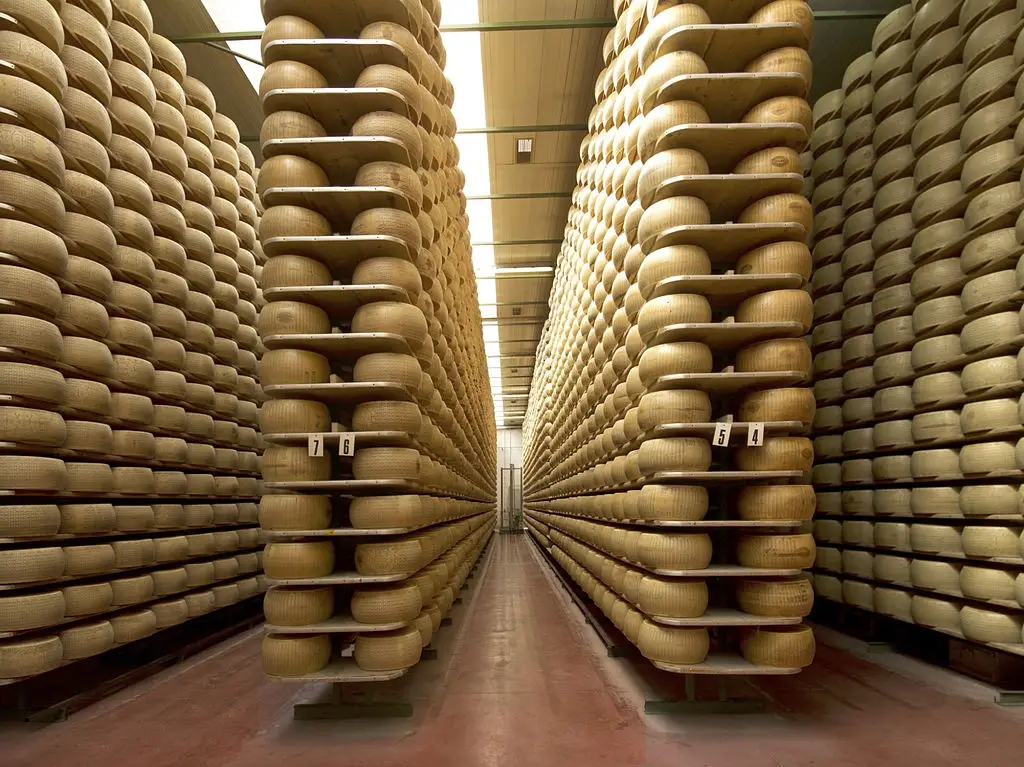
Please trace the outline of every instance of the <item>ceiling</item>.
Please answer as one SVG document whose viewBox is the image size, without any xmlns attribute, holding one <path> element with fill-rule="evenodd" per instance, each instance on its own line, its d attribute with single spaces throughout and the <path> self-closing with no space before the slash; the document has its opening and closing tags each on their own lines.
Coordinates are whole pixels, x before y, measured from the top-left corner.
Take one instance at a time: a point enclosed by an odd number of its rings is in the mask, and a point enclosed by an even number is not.
<svg viewBox="0 0 1024 767">
<path fill-rule="evenodd" d="M 485 323 L 497 326 L 497 348 L 489 344 L 491 376 L 500 370 L 500 391 L 495 394 L 503 406 L 500 426 L 517 427 L 524 413 L 536 348 L 547 313 L 546 303 L 553 276 L 550 270 L 535 270 L 525 277 L 508 268 L 552 267 L 559 250 L 575 181 L 582 132 L 562 129 L 546 132 L 512 129 L 487 135 L 491 195 L 547 195 L 522 199 L 489 199 L 494 238 L 493 259 L 496 269 L 493 296 L 481 300 Z M 481 41 L 486 125 L 459 125 L 459 129 L 510 128 L 517 126 L 571 126 L 585 123 L 593 104 L 593 85 L 601 66 L 601 49 L 606 30 L 597 27 L 537 31 L 482 30 Z M 838 86 L 848 63 L 868 50 L 877 18 L 902 4 L 899 0 L 810 0 L 814 10 L 855 12 L 842 18 L 818 20 L 811 53 L 816 69 L 811 99 Z M 182 44 L 191 74 L 203 80 L 213 91 L 221 111 L 236 121 L 243 138 L 257 139 L 262 114 L 254 89 L 235 57 L 205 44 Z M 477 0 L 480 23 L 612 18 L 612 0 Z M 200 0 L 148 0 L 158 32 L 172 38 L 218 31 Z M 533 153 L 528 163 L 517 163 L 516 150 L 518 139 L 533 139 Z M 448 33 L 445 40 L 448 48 L 459 44 L 459 33 Z M 239 4 L 256 5 L 260 0 L 233 0 Z M 259 158 L 257 140 L 248 144 Z M 475 0 L 447 0 L 462 5 Z"/>
</svg>

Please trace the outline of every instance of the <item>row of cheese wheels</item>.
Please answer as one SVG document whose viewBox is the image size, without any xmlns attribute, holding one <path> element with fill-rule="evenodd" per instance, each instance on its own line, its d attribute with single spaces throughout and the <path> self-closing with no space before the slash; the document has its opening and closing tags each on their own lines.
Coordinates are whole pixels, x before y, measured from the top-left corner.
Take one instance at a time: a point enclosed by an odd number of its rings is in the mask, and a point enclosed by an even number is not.
<svg viewBox="0 0 1024 767">
<path fill-rule="evenodd" d="M 954 560 L 928 559 L 888 552 L 821 546 L 814 566 L 819 570 L 838 572 L 869 579 L 909 584 L 922 589 L 928 589 L 994 603 L 1007 604 L 1013 608 L 1023 606 L 1018 600 L 1024 587 L 1019 566 L 985 566 Z"/>
<path fill-rule="evenodd" d="M 425 495 L 376 495 L 360 496 L 350 499 L 342 514 L 348 522 L 344 525 L 339 522 L 340 505 L 327 495 L 274 493 L 263 495 L 259 505 L 259 520 L 263 529 L 276 532 L 319 530 L 345 526 L 367 530 L 413 529 L 472 516 L 493 509 L 493 502 L 483 502 Z"/>
<path fill-rule="evenodd" d="M 265 570 L 269 578 L 277 580 L 306 580 L 326 577 L 335 572 L 354 570 L 361 576 L 410 576 L 428 565 L 467 536 L 490 522 L 493 515 L 483 513 L 399 537 L 357 543 L 353 548 L 343 542 L 325 541 L 275 541 L 267 545 L 265 555 Z"/>
<path fill-rule="evenodd" d="M 1018 484 L 999 483 L 936 486 L 926 485 L 901 488 L 844 490 L 840 491 L 819 490 L 817 494 L 818 514 L 911 517 L 955 517 L 973 518 L 994 517 L 1021 518 L 1024 497 Z"/>
<path fill-rule="evenodd" d="M 327 586 L 274 586 L 265 598 L 264 611 L 270 628 L 294 628 L 315 626 L 337 614 L 348 615 L 357 622 L 369 626 L 414 622 L 424 611 L 428 611 L 456 578 L 461 582 L 472 567 L 474 552 L 478 552 L 491 528 L 485 524 L 460 541 L 451 549 L 406 581 L 375 586 L 357 586 L 352 590 Z M 448 602 L 459 591 L 456 585 L 452 595 L 444 595 Z"/>
<path fill-rule="evenodd" d="M 819 572 L 814 578 L 815 593 L 820 597 L 843 603 L 919 625 L 936 629 L 979 642 L 1021 647 L 1024 619 L 1011 611 L 987 608 L 974 604 L 966 604 L 953 597 L 940 594 L 923 594 L 881 582 L 867 582 Z"/>
<path fill-rule="evenodd" d="M 1024 459 L 1024 440 L 1018 441 L 990 441 L 955 447 L 916 450 L 908 454 L 888 455 L 875 458 L 849 458 L 845 460 L 815 464 L 812 474 L 814 484 L 820 486 L 900 483 L 946 479 L 968 479 L 989 476 L 995 477 L 1018 474 L 1024 464 L 1018 461 L 1018 444 Z"/>
<path fill-rule="evenodd" d="M 534 519 L 575 538 L 624 562 L 629 562 L 649 571 L 700 571 L 710 566 L 712 557 L 712 539 L 707 533 L 687 533 L 634 529 L 535 511 L 530 513 Z M 810 533 L 788 534 L 745 534 L 738 536 L 735 545 L 735 559 L 741 567 L 776 569 L 801 569 L 810 567 L 814 563 L 815 541 Z"/>
<path fill-rule="evenodd" d="M 289 41 L 325 39 L 331 32 L 318 21 L 281 14 L 269 7 L 263 48 L 270 61 L 259 89 L 267 104 L 267 117 L 261 135 L 269 161 L 260 188 L 265 195 L 298 187 L 323 187 L 339 183 L 393 187 L 402 192 L 403 207 L 362 209 L 351 220 L 332 219 L 329 206 L 318 209 L 281 204 L 269 206 L 260 229 L 265 244 L 288 236 L 389 235 L 403 242 L 412 264 L 403 264 L 398 257 L 372 258 L 357 266 L 352 284 L 392 284 L 404 289 L 412 303 L 376 300 L 355 311 L 352 317 L 332 317 L 302 299 L 272 303 L 261 316 L 260 329 L 264 336 L 305 332 L 324 332 L 344 321 L 355 332 L 388 332 L 402 334 L 416 355 L 368 354 L 356 361 L 355 382 L 392 382 L 422 391 L 421 404 L 430 408 L 435 421 L 467 463 L 478 453 L 488 454 L 484 413 L 477 398 L 464 396 L 467 391 L 483 391 L 482 347 L 468 330 L 480 323 L 459 299 L 471 293 L 463 175 L 457 169 L 458 152 L 453 142 L 454 122 L 449 108 L 453 93 L 436 62 L 445 55 L 438 39 L 424 40 L 394 19 L 374 21 L 372 12 L 360 36 L 366 40 L 385 40 L 402 47 L 410 71 L 387 63 L 365 66 L 354 82 L 334 82 L 301 59 L 302 47 Z M 297 88 L 385 87 L 401 96 L 408 114 L 367 111 L 349 125 L 321 124 L 312 115 L 274 107 L 274 97 Z M 312 160 L 272 146 L 276 139 L 325 137 L 343 132 L 354 137 L 394 138 L 406 151 L 409 163 L 366 161 L 351 178 L 338 179 Z M 314 263 L 298 261 L 285 253 L 271 260 L 266 287 L 299 287 L 331 284 L 331 274 Z M 284 348 L 271 351 L 264 360 L 264 386 L 295 382 L 282 368 L 292 363 L 301 350 Z M 328 383 L 329 360 L 308 358 L 312 375 L 302 382 Z M 429 379 L 429 386 L 420 387 L 420 378 Z M 429 53 L 423 42 L 435 44 Z M 392 373 L 374 368 L 396 368 Z M 345 30 L 346 37 L 360 30 Z"/>
<path fill-rule="evenodd" d="M 324 670 L 332 660 L 350 651 L 355 664 L 365 671 L 392 672 L 410 668 L 419 662 L 423 648 L 428 645 L 487 543 L 493 530 L 493 520 L 465 539 L 442 559 L 444 572 L 448 574 L 447 584 L 438 590 L 424 581 L 417 590 L 427 589 L 431 595 L 427 601 L 424 590 L 418 597 L 422 608 L 405 628 L 390 631 L 350 635 L 310 634 L 288 635 L 269 633 L 264 637 L 261 653 L 263 668 L 270 675 L 282 677 L 298 677 Z M 272 615 L 277 597 L 268 596 Z M 417 597 L 406 600 L 405 609 L 416 603 Z"/>
<path fill-rule="evenodd" d="M 567 536 L 537 520 L 530 518 L 529 524 L 587 570 L 645 615 L 656 618 L 699 618 L 706 613 L 709 603 L 709 593 L 706 581 L 698 579 L 669 579 L 652 575 L 640 569 L 629 566 Z M 808 578 L 764 580 L 737 579 L 734 591 L 736 603 L 741 611 L 748 614 L 771 617 L 804 617 L 809 614 L 813 601 L 813 589 Z"/>
<path fill-rule="evenodd" d="M 889 453 L 933 445 L 982 440 L 996 436 L 1011 436 L 1022 430 L 1017 398 L 1003 398 L 967 404 L 961 409 L 946 409 L 909 418 L 892 420 L 861 428 L 851 428 L 839 434 L 823 435 L 815 438 L 815 451 L 820 460 L 828 460 L 858 453 Z"/>
<path fill-rule="evenodd" d="M 15 503 L 0 505 L 0 539 L 40 540 L 61 536 L 102 536 L 157 531 L 181 530 L 239 524 L 243 525 L 254 524 L 258 521 L 259 506 L 253 502 L 221 502 L 217 503 L 177 503 L 155 504 L 136 503 L 38 504 Z"/>
<path fill-rule="evenodd" d="M 707 628 L 684 628 L 660 624 L 648 618 L 615 590 L 608 587 L 602 577 L 597 577 L 559 545 L 551 545 L 550 550 L 552 556 L 584 590 L 589 596 L 646 658 L 658 663 L 681 666 L 697 665 L 705 662 L 711 649 L 711 639 Z M 755 665 L 785 668 L 800 668 L 811 664 L 814 655 L 815 641 L 810 628 L 804 625 L 741 629 L 739 638 L 740 652 L 745 660 Z"/>
<path fill-rule="evenodd" d="M 648 484 L 640 488 L 626 491 L 531 501 L 529 506 L 540 511 L 610 521 L 632 521 L 650 523 L 696 521 L 704 519 L 709 509 L 709 489 L 703 485 Z M 752 521 L 775 520 L 781 521 L 810 520 L 816 509 L 816 495 L 811 485 L 749 485 L 738 489 L 730 505 L 736 519 Z"/>
<path fill-rule="evenodd" d="M 932 522 L 907 523 L 852 519 L 817 519 L 814 523 L 815 536 L 818 541 L 828 544 L 842 544 L 928 554 L 935 554 L 974 559 L 1024 560 L 1021 523 L 1001 525 Z"/>
<path fill-rule="evenodd" d="M 424 410 L 420 403 L 390 400 L 376 400 L 357 403 L 349 413 L 336 413 L 325 403 L 296 399 L 273 399 L 265 402 L 260 409 L 260 434 L 272 442 L 284 435 L 313 435 L 332 431 L 336 417 L 344 418 L 345 426 L 356 432 L 389 431 L 403 433 L 413 438 L 418 448 L 427 456 L 465 478 L 473 480 L 482 485 L 484 476 L 454 445 L 434 421 L 435 408 Z"/>
<path fill-rule="evenodd" d="M 414 448 L 392 447 L 368 447 L 355 450 L 351 463 L 351 476 L 356 480 L 398 480 L 420 485 L 426 489 L 441 490 L 471 497 L 483 492 L 475 484 Z M 339 478 L 340 470 L 339 462 L 331 456 L 310 456 L 308 446 L 270 445 L 262 458 L 263 479 L 269 483 L 310 482 L 323 482 Z"/>
<path fill-rule="evenodd" d="M 224 469 L 206 465 L 206 471 L 191 472 L 156 469 L 145 466 L 64 460 L 33 455 L 0 454 L 0 488 L 6 491 L 28 495 L 93 498 L 108 496 L 132 497 L 136 496 L 174 498 L 196 498 L 205 497 L 223 499 L 234 497 L 249 499 L 257 498 L 262 493 L 262 481 L 252 476 L 240 476 L 230 473 L 210 473 L 214 471 L 239 472 L 236 450 L 220 449 L 228 455 L 223 458 Z"/>
<path fill-rule="evenodd" d="M 100 542 L 93 542 L 80 538 L 61 546 L 38 546 L 4 549 L 0 580 L 3 585 L 48 583 L 63 579 L 84 578 L 104 573 L 152 567 L 161 564 L 256 548 L 261 545 L 260 530 L 255 527 L 242 527 L 204 532 L 188 532 L 151 537 L 128 537 Z"/>
<path fill-rule="evenodd" d="M 712 465 L 712 448 L 709 440 L 697 437 L 667 437 L 650 439 L 641 443 L 640 447 L 624 456 L 612 458 L 592 469 L 586 469 L 565 479 L 556 480 L 549 485 L 548 490 L 551 494 L 570 494 L 631 484 L 644 479 L 657 479 L 658 474 L 664 472 L 708 472 Z M 781 471 L 810 472 L 815 454 L 811 440 L 804 437 L 773 437 L 765 438 L 763 447 L 739 447 L 733 453 L 733 464 L 738 471 L 761 472 Z"/>
<path fill-rule="evenodd" d="M 125 567 L 137 571 L 119 573 L 115 570 L 93 568 L 85 574 L 89 580 L 48 587 L 41 586 L 19 593 L 0 593 L 0 632 L 25 632 L 55 626 L 65 622 L 83 620 L 104 613 L 116 611 L 243 575 L 251 575 L 260 571 L 261 559 L 258 552 L 250 551 L 211 558 L 208 551 L 195 560 L 174 562 L 162 561 L 163 565 L 144 572 L 131 564 Z M 98 552 L 93 549 L 94 563 L 100 560 Z"/>
<path fill-rule="evenodd" d="M 21 679 L 45 673 L 67 663 L 91 657 L 152 635 L 158 631 L 199 617 L 257 595 L 266 589 L 262 576 L 249 576 L 152 603 L 142 609 L 123 611 L 107 619 L 100 618 L 75 624 L 54 633 L 20 639 L 0 640 L 0 679 Z"/>
<path fill-rule="evenodd" d="M 560 356 L 556 364 L 540 358 L 538 366 L 549 381 L 549 401 L 531 406 L 539 413 L 550 411 L 552 427 L 545 416 L 527 417 L 527 443 L 535 427 L 550 430 L 535 457 L 528 448 L 528 464 L 539 463 L 537 483 L 549 483 L 551 476 L 573 472 L 600 452 L 600 432 L 617 421 L 628 431 L 632 428 L 624 413 L 658 377 L 680 371 L 710 371 L 711 352 L 701 343 L 674 343 L 645 348 L 663 327 L 676 322 L 706 322 L 712 319 L 702 295 L 652 296 L 653 289 L 663 278 L 712 273 L 711 262 L 703 248 L 691 245 L 660 247 L 654 235 L 675 226 L 706 224 L 724 219 L 697 197 L 674 197 L 654 202 L 655 190 L 669 177 L 688 174 L 800 171 L 799 154 L 786 147 L 770 147 L 728 167 L 712 167 L 702 153 L 686 147 L 659 152 L 659 140 L 675 126 L 710 124 L 718 104 L 710 91 L 704 103 L 678 100 L 658 104 L 657 92 L 676 75 L 707 73 L 707 65 L 696 52 L 659 50 L 660 40 L 681 26 L 707 24 L 710 16 L 695 5 L 653 6 L 644 14 L 631 6 L 620 8 L 619 27 L 605 39 L 606 68 L 596 84 L 596 101 L 581 150 L 582 162 L 552 300 L 553 321 L 540 347 Z M 737 222 L 750 223 L 798 221 L 810 228 L 810 206 L 796 195 L 778 195 L 759 200 L 737 214 Z M 751 125 L 780 122 L 804 124 L 810 132 L 811 111 L 804 100 L 793 97 L 779 97 L 755 106 L 739 119 Z M 759 72 L 801 72 L 809 78 L 809 59 L 801 49 L 783 49 L 754 60 L 736 61 L 736 69 Z M 805 264 L 786 269 L 786 246 L 776 242 L 759 257 L 750 254 L 754 272 L 810 273 L 809 253 L 804 249 Z M 809 28 L 810 15 L 803 3 L 770 3 L 751 22 L 795 22 Z M 794 242 L 789 262 L 800 261 L 802 245 Z M 768 305 L 791 297 L 780 293 Z M 585 456 L 573 455 L 582 447 L 590 453 Z"/>
</svg>

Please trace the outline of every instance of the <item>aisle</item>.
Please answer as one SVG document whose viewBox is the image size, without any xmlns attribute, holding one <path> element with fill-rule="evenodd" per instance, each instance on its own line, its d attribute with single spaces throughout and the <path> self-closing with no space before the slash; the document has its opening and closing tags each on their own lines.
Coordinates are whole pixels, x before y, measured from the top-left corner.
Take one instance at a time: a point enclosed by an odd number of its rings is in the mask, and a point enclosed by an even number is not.
<svg viewBox="0 0 1024 767">
<path fill-rule="evenodd" d="M 447 658 L 419 666 L 410 689 L 417 710 L 411 722 L 292 722 L 292 704 L 318 690 L 268 682 L 259 668 L 259 632 L 221 646 L 196 661 L 167 672 L 74 716 L 69 722 L 28 734 L 23 727 L 0 729 L 0 765 L 7 767 L 248 767 L 299 765 L 303 767 L 476 767 L 512 765 L 519 767 L 620 766 L 642 763 L 643 729 L 639 716 L 628 702 L 616 700 L 606 686 L 580 620 L 569 620 L 566 607 L 523 536 L 496 536 L 490 558 L 446 635 Z"/>
<path fill-rule="evenodd" d="M 313 697 L 320 688 L 271 683 L 264 678 L 259 663 L 260 630 L 230 642 L 74 716 L 69 722 L 42 728 L 0 724 L 0 767 L 391 767 L 821 767 L 874 767 L 881 764 L 938 767 L 975 762 L 991 767 L 1019 767 L 1024 745 L 1024 711 L 995 708 L 988 689 L 948 672 L 893 654 L 870 654 L 856 642 L 829 634 L 813 667 L 798 676 L 763 681 L 760 686 L 773 704 L 769 714 L 748 716 L 642 717 L 642 697 L 631 676 L 632 661 L 606 658 L 579 613 L 538 564 L 537 554 L 523 536 L 499 536 L 450 628 L 441 633 L 442 659 L 423 663 L 411 678 L 410 692 L 417 712 L 411 720 L 295 723 L 292 718 L 292 703 Z"/>
</svg>

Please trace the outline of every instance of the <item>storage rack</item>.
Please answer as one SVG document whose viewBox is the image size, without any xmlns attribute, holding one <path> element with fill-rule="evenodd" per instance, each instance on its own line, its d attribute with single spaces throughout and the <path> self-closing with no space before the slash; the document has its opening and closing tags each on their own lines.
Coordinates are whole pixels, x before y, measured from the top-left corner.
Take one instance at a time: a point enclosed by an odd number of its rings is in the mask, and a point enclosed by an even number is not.
<svg viewBox="0 0 1024 767">
<path fill-rule="evenodd" d="M 264 590 L 256 502 L 260 496 L 257 361 L 261 349 L 254 326 L 259 304 L 255 161 L 204 85 L 186 74 L 182 53 L 154 31 L 145 2 L 120 0 L 110 3 L 15 5 L 4 18 L 0 56 L 6 63 L 0 107 L 2 170 L 0 315 L 2 358 L 0 454 L 0 684 L 13 684 L 254 596 Z"/>
<path fill-rule="evenodd" d="M 420 660 L 495 527 L 495 435 L 469 244 L 462 176 L 453 139 L 452 86 L 441 72 L 446 57 L 438 29 L 440 4 L 387 0 L 370 3 L 275 0 L 265 3 L 264 60 L 268 66 L 261 91 L 265 114 L 262 198 L 276 224 L 260 231 L 269 260 L 263 286 L 269 305 L 259 328 L 268 351 L 262 364 L 267 402 L 260 419 L 268 447 L 262 470 L 266 484 L 261 520 L 268 541 L 267 569 L 272 587 L 267 599 L 263 665 L 274 680 L 332 682 L 340 703 L 342 685 L 383 684 L 404 676 Z M 349 708 L 338 705 L 334 715 L 351 715 Z"/>
<path fill-rule="evenodd" d="M 811 661 L 814 641 L 801 619 L 811 610 L 811 589 L 801 572 L 813 559 L 811 536 L 801 530 L 813 512 L 813 494 L 807 483 L 812 454 L 807 434 L 813 414 L 809 349 L 802 337 L 810 329 L 811 302 L 802 289 L 810 275 L 810 252 L 803 243 L 812 225 L 799 153 L 807 146 L 812 112 L 804 100 L 809 83 L 810 10 L 804 3 L 718 3 L 668 7 L 618 2 L 616 27 L 605 40 L 605 69 L 600 76 L 550 303 L 552 313 L 541 340 L 524 433 L 524 482 L 527 528 L 635 645 L 660 669 L 681 674 L 791 674 Z"/>
<path fill-rule="evenodd" d="M 1024 203 L 1019 182 L 1024 160 L 1020 135 L 1021 17 L 1015 3 L 931 2 L 902 6 L 879 23 L 871 50 L 848 68 L 843 89 L 823 96 L 816 106 L 814 198 L 819 210 L 815 249 L 815 362 L 817 399 L 815 483 L 818 489 L 816 588 L 818 595 L 1018 655 L 1024 651 L 1024 547 L 1019 489 L 1021 473 L 1016 444 L 1023 431 L 1018 400 L 1024 388 L 1019 367 L 1021 286 L 1017 273 L 1021 245 L 1014 226 Z"/>
</svg>

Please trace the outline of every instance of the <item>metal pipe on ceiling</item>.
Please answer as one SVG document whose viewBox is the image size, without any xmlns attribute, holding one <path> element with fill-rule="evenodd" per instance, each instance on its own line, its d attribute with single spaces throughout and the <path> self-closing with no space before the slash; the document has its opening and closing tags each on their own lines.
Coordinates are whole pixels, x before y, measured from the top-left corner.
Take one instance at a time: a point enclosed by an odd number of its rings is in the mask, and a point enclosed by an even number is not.
<svg viewBox="0 0 1024 767">
<path fill-rule="evenodd" d="M 247 55 L 233 50 L 227 46 L 223 46 L 211 41 L 204 42 L 204 44 L 213 49 L 233 56 L 237 58 L 254 64 L 263 68 L 264 65 L 262 61 L 253 57 Z"/>
<path fill-rule="evenodd" d="M 567 19 L 554 19 L 483 22 L 468 24 L 444 25 L 440 26 L 440 32 L 478 32 L 487 33 L 513 31 L 536 31 L 590 29 L 609 29 L 614 27 L 616 22 L 614 18 L 571 18 Z M 229 32 L 211 32 L 171 37 L 171 42 L 178 44 L 258 40 L 262 39 L 262 30 Z M 881 9 L 869 9 L 865 10 L 814 10 L 814 20 L 835 21 L 868 20 L 881 19 L 888 15 L 889 11 Z"/>
</svg>

